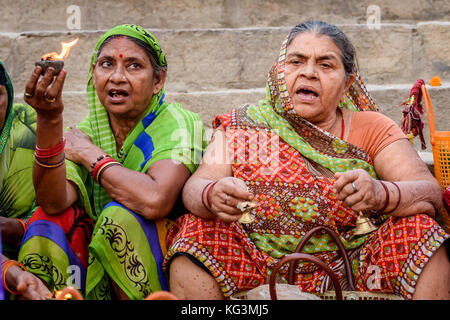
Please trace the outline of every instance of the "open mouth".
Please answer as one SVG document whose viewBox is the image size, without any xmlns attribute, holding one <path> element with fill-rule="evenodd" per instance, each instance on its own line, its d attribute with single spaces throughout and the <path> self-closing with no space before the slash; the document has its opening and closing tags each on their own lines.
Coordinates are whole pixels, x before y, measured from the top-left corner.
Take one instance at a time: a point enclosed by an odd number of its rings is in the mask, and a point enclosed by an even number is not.
<svg viewBox="0 0 450 320">
<path fill-rule="evenodd" d="M 297 91 L 296 93 L 303 96 L 318 97 L 318 93 L 316 89 L 312 87 L 306 86 L 301 86 Z"/>
<path fill-rule="evenodd" d="M 113 89 L 108 92 L 108 95 L 113 98 L 126 97 L 130 96 L 129 95 L 127 91 L 118 89 Z"/>
</svg>

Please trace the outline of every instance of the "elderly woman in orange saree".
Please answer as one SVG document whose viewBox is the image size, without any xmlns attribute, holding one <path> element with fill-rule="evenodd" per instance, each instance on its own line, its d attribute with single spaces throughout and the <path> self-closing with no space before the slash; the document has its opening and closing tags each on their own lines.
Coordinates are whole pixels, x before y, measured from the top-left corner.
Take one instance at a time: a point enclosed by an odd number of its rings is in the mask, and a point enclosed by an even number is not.
<svg viewBox="0 0 450 320">
<path fill-rule="evenodd" d="M 273 268 L 282 257 L 292 252 L 308 231 L 318 226 L 326 226 L 336 233 L 348 253 L 357 290 L 392 293 L 408 299 L 450 298 L 450 265 L 444 243 L 448 246 L 448 235 L 434 219 L 442 207 L 442 192 L 438 183 L 395 123 L 380 113 L 364 86 L 356 67 L 354 47 L 341 30 L 324 22 L 310 21 L 295 26 L 282 45 L 279 57 L 270 72 L 266 87 L 266 100 L 242 106 L 224 115 L 217 116 L 214 122 L 215 132 L 200 166 L 183 188 L 183 201 L 191 213 L 180 218 L 169 234 L 170 249 L 165 261 L 166 270 L 170 270 L 170 291 L 180 298 L 197 299 L 224 299 L 237 292 L 254 288 L 265 283 Z M 345 280 L 343 261 L 338 254 L 336 244 L 328 234 L 318 231 L 306 244 L 302 252 L 312 254 L 328 264 L 341 280 Z M 332 284 L 327 273 L 308 262 L 302 262 L 294 270 L 294 282 L 304 292 L 319 293 L 330 289 Z M 359 212 L 366 212 L 378 229 L 368 234 L 355 234 L 355 225 Z M 257 205 L 252 210 L 253 222 L 246 224 L 239 223 L 242 214 L 237 205 L 248 200 Z M 281 279 L 287 279 L 287 266 L 280 269 Z M 373 282 L 374 271 L 379 281 Z"/>
</svg>

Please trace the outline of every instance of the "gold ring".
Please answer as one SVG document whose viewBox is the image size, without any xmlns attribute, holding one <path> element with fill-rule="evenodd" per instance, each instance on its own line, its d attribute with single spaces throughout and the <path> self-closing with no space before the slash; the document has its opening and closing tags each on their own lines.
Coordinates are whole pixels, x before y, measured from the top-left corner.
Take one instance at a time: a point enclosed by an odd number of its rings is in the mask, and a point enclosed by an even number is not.
<svg viewBox="0 0 450 320">
<path fill-rule="evenodd" d="M 33 94 L 31 94 L 27 92 L 25 92 L 24 95 L 29 98 L 33 97 Z"/>
<path fill-rule="evenodd" d="M 52 99 L 45 98 L 46 101 L 50 103 L 52 103 L 56 101 L 56 98 L 52 98 Z"/>
</svg>

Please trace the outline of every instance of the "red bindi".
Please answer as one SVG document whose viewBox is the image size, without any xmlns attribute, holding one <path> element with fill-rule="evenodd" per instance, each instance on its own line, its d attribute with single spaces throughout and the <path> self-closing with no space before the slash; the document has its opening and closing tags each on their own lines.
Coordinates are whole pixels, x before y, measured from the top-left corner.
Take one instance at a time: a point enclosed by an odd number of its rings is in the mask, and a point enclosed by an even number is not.
<svg viewBox="0 0 450 320">
<path fill-rule="evenodd" d="M 119 57 L 122 58 L 123 58 L 123 54 L 119 54 Z"/>
</svg>

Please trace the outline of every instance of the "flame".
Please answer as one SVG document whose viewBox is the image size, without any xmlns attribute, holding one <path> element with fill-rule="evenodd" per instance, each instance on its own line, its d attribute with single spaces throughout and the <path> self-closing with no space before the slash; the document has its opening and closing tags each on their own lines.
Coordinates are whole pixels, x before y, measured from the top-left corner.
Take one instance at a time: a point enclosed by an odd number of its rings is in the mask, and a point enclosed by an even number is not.
<svg viewBox="0 0 450 320">
<path fill-rule="evenodd" d="M 72 47 L 78 42 L 79 38 L 76 38 L 76 39 L 70 42 L 61 42 L 61 53 L 59 54 L 55 52 L 44 54 L 41 58 L 41 60 L 61 60 L 65 59 L 68 55 Z"/>
<path fill-rule="evenodd" d="M 72 298 L 72 294 L 71 293 L 67 293 L 63 295 L 62 296 L 63 292 L 64 291 L 58 290 L 57 289 L 54 293 L 54 297 L 59 300 L 68 300 Z"/>
<path fill-rule="evenodd" d="M 68 300 L 72 298 L 72 295 L 69 293 L 68 293 L 64 295 L 64 300 Z"/>
</svg>

